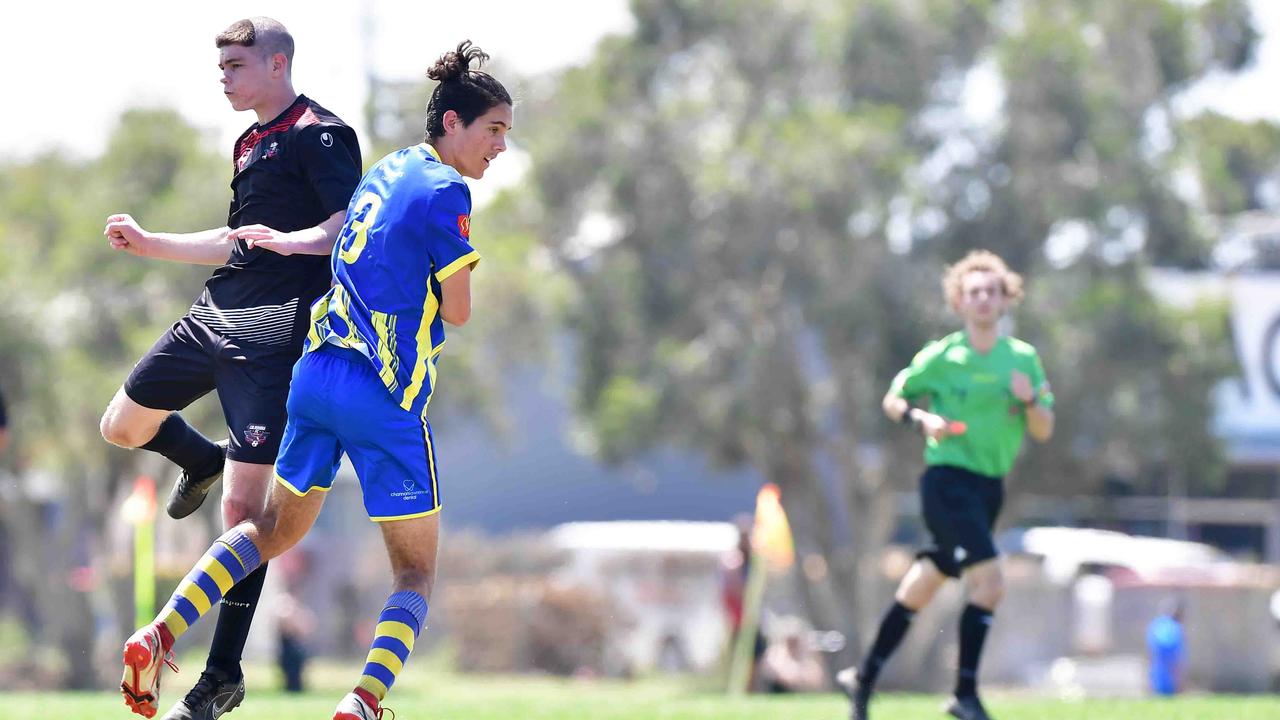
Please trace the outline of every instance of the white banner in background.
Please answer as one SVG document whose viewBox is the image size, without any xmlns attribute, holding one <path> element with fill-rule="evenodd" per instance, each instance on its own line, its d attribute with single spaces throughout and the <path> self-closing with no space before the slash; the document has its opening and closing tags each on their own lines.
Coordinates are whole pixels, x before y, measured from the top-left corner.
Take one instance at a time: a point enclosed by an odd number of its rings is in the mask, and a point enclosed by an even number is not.
<svg viewBox="0 0 1280 720">
<path fill-rule="evenodd" d="M 1218 408 L 1220 425 L 1229 434 L 1234 431 L 1252 435 L 1280 431 L 1280 273 L 1262 273 L 1231 277 L 1227 280 L 1233 330 L 1244 382 L 1243 394 L 1237 388 L 1224 393 Z"/>
</svg>

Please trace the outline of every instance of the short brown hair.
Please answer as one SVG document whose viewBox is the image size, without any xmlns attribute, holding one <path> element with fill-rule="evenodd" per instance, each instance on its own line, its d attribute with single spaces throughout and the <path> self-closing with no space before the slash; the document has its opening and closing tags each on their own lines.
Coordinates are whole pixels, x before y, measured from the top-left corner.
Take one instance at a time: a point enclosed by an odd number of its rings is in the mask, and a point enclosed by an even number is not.
<svg viewBox="0 0 1280 720">
<path fill-rule="evenodd" d="M 1003 294 L 1012 304 L 1021 301 L 1024 295 L 1023 288 L 1023 279 L 1021 275 L 1009 269 L 1005 262 L 998 255 L 986 250 L 973 250 L 958 262 L 947 267 L 942 278 L 943 291 L 948 305 L 953 311 L 957 309 L 963 293 L 963 277 L 972 272 L 992 272 L 1000 277 Z"/>
<path fill-rule="evenodd" d="M 215 44 L 217 48 L 233 45 L 257 48 L 264 57 L 270 57 L 277 53 L 285 54 L 291 69 L 294 52 L 294 40 L 283 24 L 271 18 L 259 16 L 237 21 L 215 37 Z"/>
</svg>

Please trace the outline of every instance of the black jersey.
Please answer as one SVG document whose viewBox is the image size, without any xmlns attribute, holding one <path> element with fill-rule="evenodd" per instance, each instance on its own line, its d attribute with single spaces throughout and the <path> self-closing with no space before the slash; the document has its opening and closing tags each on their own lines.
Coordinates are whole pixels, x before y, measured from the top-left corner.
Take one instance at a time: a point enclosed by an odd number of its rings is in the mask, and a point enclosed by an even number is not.
<svg viewBox="0 0 1280 720">
<path fill-rule="evenodd" d="M 231 229 L 258 223 L 286 233 L 316 226 L 336 212 L 345 210 L 361 176 L 361 155 L 354 131 L 330 112 L 301 94 L 289 108 L 269 123 L 252 125 L 236 142 L 234 154 L 235 172 L 231 184 L 233 194 L 227 223 Z M 212 330 L 233 339 L 269 345 L 292 345 L 300 348 L 306 331 L 310 304 L 330 287 L 329 255 L 281 255 L 262 248 L 249 248 L 244 240 L 237 240 L 228 261 L 207 280 L 204 291 L 189 313 Z"/>
</svg>

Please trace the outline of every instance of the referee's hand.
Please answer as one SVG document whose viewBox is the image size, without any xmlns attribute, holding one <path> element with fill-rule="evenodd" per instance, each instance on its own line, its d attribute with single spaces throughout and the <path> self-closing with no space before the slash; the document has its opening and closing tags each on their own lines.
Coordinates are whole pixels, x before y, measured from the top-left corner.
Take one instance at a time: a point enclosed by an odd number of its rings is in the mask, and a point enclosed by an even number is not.
<svg viewBox="0 0 1280 720">
<path fill-rule="evenodd" d="M 1025 405 L 1033 401 L 1036 395 L 1035 390 L 1028 375 L 1016 370 L 1011 373 L 1010 384 L 1010 391 L 1016 399 Z"/>
<path fill-rule="evenodd" d="M 943 416 L 917 409 L 915 417 L 919 420 L 921 432 L 925 437 L 940 441 L 953 435 L 953 423 Z"/>
</svg>

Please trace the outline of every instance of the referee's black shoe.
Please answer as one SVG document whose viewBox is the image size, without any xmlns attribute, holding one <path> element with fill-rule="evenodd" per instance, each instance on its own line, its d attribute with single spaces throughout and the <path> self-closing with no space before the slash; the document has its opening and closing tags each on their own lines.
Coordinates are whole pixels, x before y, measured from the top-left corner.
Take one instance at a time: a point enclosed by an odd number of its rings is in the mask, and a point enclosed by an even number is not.
<svg viewBox="0 0 1280 720">
<path fill-rule="evenodd" d="M 203 477 L 193 478 L 185 468 L 179 475 L 167 499 L 166 510 L 169 516 L 176 519 L 185 518 L 197 510 L 203 503 L 210 489 L 219 481 L 223 474 L 229 441 L 225 439 L 215 443 L 221 449 L 223 460 L 214 473 Z"/>
<path fill-rule="evenodd" d="M 858 678 L 856 668 L 850 667 L 837 673 L 836 678 L 837 685 L 841 688 L 850 701 L 850 720 L 868 720 L 869 693 L 864 691 Z"/>
<path fill-rule="evenodd" d="M 967 697 L 953 696 L 944 708 L 946 713 L 960 720 L 992 720 L 976 695 Z"/>
</svg>

